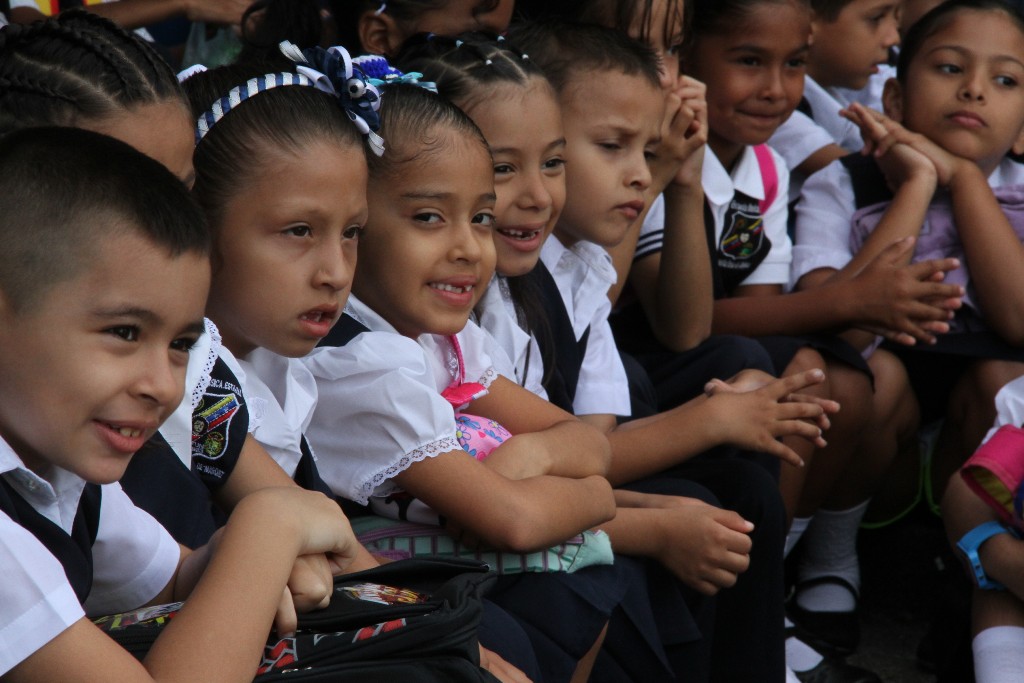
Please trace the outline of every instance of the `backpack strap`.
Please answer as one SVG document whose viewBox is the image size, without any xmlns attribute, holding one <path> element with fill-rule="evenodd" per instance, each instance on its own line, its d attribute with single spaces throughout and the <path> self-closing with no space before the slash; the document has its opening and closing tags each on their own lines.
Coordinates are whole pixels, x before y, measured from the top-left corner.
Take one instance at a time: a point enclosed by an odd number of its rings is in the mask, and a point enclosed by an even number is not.
<svg viewBox="0 0 1024 683">
<path fill-rule="evenodd" d="M 759 202 L 759 210 L 763 216 L 778 196 L 779 180 L 774 158 L 770 149 L 766 144 L 754 145 L 753 150 L 757 159 L 763 183 L 765 198 Z"/>
</svg>

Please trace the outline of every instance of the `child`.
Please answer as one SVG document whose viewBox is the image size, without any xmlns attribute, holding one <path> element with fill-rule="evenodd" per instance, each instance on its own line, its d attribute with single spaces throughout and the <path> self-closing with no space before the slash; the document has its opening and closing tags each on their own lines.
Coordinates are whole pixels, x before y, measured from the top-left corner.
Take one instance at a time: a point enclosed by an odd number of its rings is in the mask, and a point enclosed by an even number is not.
<svg viewBox="0 0 1024 683">
<path fill-rule="evenodd" d="M 888 63 L 891 49 L 899 42 L 900 0 L 810 0 L 813 11 L 811 41 L 806 57 L 807 66 L 804 93 L 799 109 L 771 136 L 770 145 L 782 155 L 791 173 L 790 200 L 796 201 L 804 179 L 846 153 L 860 148 L 860 139 L 857 128 L 840 116 L 839 111 L 851 101 L 843 98 L 839 88 L 858 91 L 865 87 L 873 76 Z"/>
<path fill-rule="evenodd" d="M 565 200 L 564 143 L 560 111 L 554 93 L 532 60 L 502 42 L 476 34 L 461 34 L 456 40 L 433 36 L 418 44 L 408 44 L 398 58 L 406 68 L 420 71 L 479 124 L 493 150 L 497 201 L 495 235 L 498 277 L 492 281 L 477 308 L 481 323 L 516 361 L 517 379 L 546 396 L 541 379 L 551 372 L 553 359 L 541 353 L 536 339 L 559 332 L 537 300 L 539 286 L 533 279 L 543 243 L 556 223 Z M 677 478 L 657 478 L 616 490 L 618 509 L 615 521 L 602 525 L 621 554 L 643 556 L 652 585 L 659 585 L 659 599 L 667 609 L 667 597 L 677 591 L 686 596 L 688 589 L 673 586 L 673 581 L 704 594 L 718 593 L 719 588 L 731 585 L 746 566 L 750 541 L 745 535 L 750 526 L 737 515 L 701 501 L 717 499 L 702 486 Z M 615 652 L 610 645 L 603 650 L 595 675 L 603 681 L 618 677 L 656 678 L 667 675 L 650 664 L 643 674 L 628 660 L 644 659 L 633 652 Z M 675 674 L 699 679 L 707 673 L 708 661 L 688 661 L 676 655 L 671 663 Z M 714 643 L 713 623 L 699 624 L 706 599 L 686 601 L 709 643 Z M 661 611 L 677 631 L 686 614 Z M 730 618 L 719 605 L 720 622 Z M 611 57 L 617 46 L 605 44 Z M 658 539 L 638 545 L 637 539 Z"/>
<path fill-rule="evenodd" d="M 211 124 L 197 135 L 195 195 L 212 223 L 215 268 L 207 312 L 219 325 L 245 391 L 260 418 L 252 434 L 288 474 L 304 470 L 306 478 L 326 489 L 317 472 L 314 447 L 304 437 L 318 399 L 314 378 L 297 358 L 306 354 L 331 330 L 348 297 L 356 259 L 356 246 L 367 217 L 365 139 L 345 113 L 376 114 L 368 105 L 376 91 L 369 87 L 361 98 L 350 96 L 346 79 L 329 93 L 310 86 L 314 78 L 301 82 L 290 61 L 274 65 L 256 64 L 223 67 L 192 76 L 184 82 L 196 119 Z M 343 62 L 340 52 L 317 50 L 306 52 L 314 63 L 303 63 L 306 77 L 317 67 L 336 78 L 345 74 L 333 69 Z M 529 669 L 530 649 L 505 630 L 495 648 Z M 485 624 L 507 618 L 489 606 Z M 485 651 L 486 662 L 501 670 L 503 659 Z M 235 106 L 227 106 L 235 89 L 245 94 Z M 285 116 L 291 123 L 286 132 L 278 125 Z"/>
<path fill-rule="evenodd" d="M 37 128 L 0 139 L 0 239 L 3 243 L 0 294 L 0 376 L 4 391 L 0 407 L 5 508 L 0 518 L 6 576 L 0 598 L 6 624 L 0 671 L 6 681 L 51 680 L 250 680 L 295 559 L 303 554 L 328 552 L 341 569 L 352 559 L 357 544 L 338 506 L 321 495 L 294 488 L 261 490 L 239 503 L 214 548 L 192 553 L 176 544 L 153 519 L 133 506 L 116 483 L 132 456 L 180 401 L 189 348 L 202 331 L 202 312 L 209 272 L 205 224 L 179 181 L 160 165 L 121 143 L 86 130 Z M 103 637 L 85 617 L 183 598 L 209 558 L 209 563 L 184 606 L 141 664 L 115 643 Z M 218 657 L 198 660 L 188 656 L 213 636 L 218 641 Z M 294 628 L 294 615 L 278 623 L 283 629 Z"/>
<path fill-rule="evenodd" d="M 339 42 L 354 52 L 393 56 L 407 39 L 418 33 L 432 33 L 451 36 L 470 31 L 487 31 L 499 34 L 506 32 L 515 0 L 392 0 L 379 2 L 375 0 L 330 0 L 329 4 L 337 29 Z"/>
<path fill-rule="evenodd" d="M 973 648 L 975 679 L 978 683 L 999 683 L 1019 680 L 1024 671 L 1024 587 L 1020 582 L 1021 529 L 1024 524 L 1020 510 L 1020 480 L 1004 476 L 1012 471 L 1019 474 L 1021 458 L 1020 424 L 1024 424 L 1021 399 L 1024 394 L 1024 379 L 1018 378 L 1004 387 L 996 396 L 997 420 L 982 446 L 962 470 L 949 481 L 942 505 L 943 519 L 950 543 L 959 554 L 969 578 L 974 586 L 972 601 Z M 971 466 L 977 462 L 992 463 L 986 470 L 1001 477 L 994 481 L 972 475 Z M 979 490 L 988 491 L 991 484 L 1006 484 L 1005 495 L 988 501 L 978 495 Z M 993 506 L 995 502 L 1004 503 L 1009 509 Z"/>
<path fill-rule="evenodd" d="M 354 337 L 342 346 L 321 349 L 304 360 L 317 379 L 320 398 L 309 433 L 322 458 L 323 472 L 335 491 L 363 503 L 404 491 L 430 507 L 451 535 L 462 542 L 522 553 L 549 547 L 607 519 L 612 512 L 610 488 L 598 474 L 607 467 L 607 443 L 600 434 L 509 382 L 502 354 L 468 318 L 482 285 L 490 280 L 495 259 L 492 234 L 493 186 L 490 155 L 478 130 L 464 114 L 432 93 L 397 85 L 384 91 L 381 132 L 389 146 L 383 157 L 370 159 L 369 205 L 372 216 L 360 245 L 360 260 L 344 324 L 355 328 Z M 492 598 L 527 624 L 546 680 L 568 680 L 633 582 L 629 565 L 587 567 L 575 572 L 531 573 L 502 576 Z M 466 403 L 461 409 L 502 424 L 514 435 L 480 461 L 468 455 L 458 443 L 452 406 L 441 393 L 470 390 L 457 404 Z M 586 674 L 586 661 L 576 671 L 577 678 Z"/>
<path fill-rule="evenodd" d="M 900 54 L 897 79 L 888 82 L 885 93 L 886 117 L 854 104 L 848 114 L 862 129 L 870 157 L 851 157 L 822 171 L 806 189 L 799 210 L 793 274 L 803 288 L 848 279 L 896 239 L 918 237 L 915 259 L 956 256 L 964 262 L 954 276 L 966 288 L 965 305 L 951 323 L 951 331 L 927 348 L 897 350 L 908 371 L 926 423 L 944 414 L 946 418 L 932 462 L 931 483 L 938 497 L 951 473 L 977 445 L 994 418 L 993 398 L 1000 387 L 1024 371 L 1018 297 L 1005 296 L 1017 287 L 1015 264 L 1024 250 L 1015 231 L 1016 215 L 1005 186 L 1016 185 L 1024 177 L 1020 166 L 1005 156 L 1024 147 L 1020 134 L 1024 122 L 1014 70 L 1004 72 L 1022 52 L 1020 14 L 1003 3 L 954 2 L 929 12 L 909 32 Z M 993 35 L 975 32 L 991 26 L 997 29 Z"/>
<path fill-rule="evenodd" d="M 191 158 L 194 141 L 193 126 L 174 73 L 147 44 L 100 17 L 80 11 L 70 11 L 30 27 L 0 33 L 0 69 L 10 85 L 0 88 L 0 132 L 48 124 L 74 125 L 114 135 L 167 166 L 190 186 L 194 178 Z M 209 319 L 189 358 L 186 397 L 145 450 L 146 457 L 133 459 L 122 478 L 122 486 L 135 503 L 152 514 L 186 547 L 204 545 L 236 503 L 257 487 L 290 485 L 290 480 L 247 432 L 249 425 L 248 404 L 226 362 L 234 362 L 222 347 L 216 327 Z M 316 584 L 314 606 L 323 599 L 331 575 L 321 566 Z"/>
</svg>

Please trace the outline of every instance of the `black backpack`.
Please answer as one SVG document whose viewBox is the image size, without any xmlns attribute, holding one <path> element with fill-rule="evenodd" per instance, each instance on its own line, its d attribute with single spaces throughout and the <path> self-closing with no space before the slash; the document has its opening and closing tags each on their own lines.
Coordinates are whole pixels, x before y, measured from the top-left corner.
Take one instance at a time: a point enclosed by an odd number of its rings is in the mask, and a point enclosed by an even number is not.
<svg viewBox="0 0 1024 683">
<path fill-rule="evenodd" d="M 477 631 L 482 612 L 481 594 L 496 578 L 483 563 L 467 560 L 430 558 L 402 560 L 361 572 L 337 577 L 329 607 L 299 616 L 298 629 L 294 637 L 282 639 L 271 636 L 255 674 L 254 683 L 272 683 L 280 681 L 359 683 L 386 680 L 419 683 L 473 682 L 490 683 L 498 680 L 480 668 Z M 140 660 L 183 603 L 175 603 L 97 619 L 96 624 Z"/>
</svg>

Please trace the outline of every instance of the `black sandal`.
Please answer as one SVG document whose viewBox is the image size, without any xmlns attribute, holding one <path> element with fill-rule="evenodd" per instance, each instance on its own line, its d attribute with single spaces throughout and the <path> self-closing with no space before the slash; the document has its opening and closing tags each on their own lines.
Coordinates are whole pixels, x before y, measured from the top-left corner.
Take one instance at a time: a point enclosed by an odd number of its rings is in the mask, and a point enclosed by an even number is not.
<svg viewBox="0 0 1024 683">
<path fill-rule="evenodd" d="M 793 622 L 796 635 L 803 641 L 828 656 L 837 657 L 844 657 L 853 653 L 858 647 L 860 638 L 860 625 L 858 611 L 828 612 L 807 610 L 798 604 L 797 597 L 802 589 L 824 584 L 831 584 L 841 586 L 850 592 L 859 604 L 859 591 L 846 579 L 836 576 L 822 576 L 804 581 L 798 582 L 786 605 L 786 616 Z"/>
</svg>

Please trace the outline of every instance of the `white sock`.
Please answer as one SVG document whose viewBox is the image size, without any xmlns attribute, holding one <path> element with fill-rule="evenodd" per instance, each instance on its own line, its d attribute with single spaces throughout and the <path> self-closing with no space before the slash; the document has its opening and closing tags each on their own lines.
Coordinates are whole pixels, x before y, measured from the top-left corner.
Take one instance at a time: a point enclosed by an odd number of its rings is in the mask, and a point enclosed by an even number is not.
<svg viewBox="0 0 1024 683">
<path fill-rule="evenodd" d="M 985 630 L 974 637 L 972 644 L 976 683 L 1018 683 L 1024 679 L 1024 628 L 1015 626 L 997 626 Z"/>
<path fill-rule="evenodd" d="M 798 571 L 798 583 L 824 576 L 834 576 L 846 580 L 860 592 L 860 575 L 856 544 L 859 526 L 868 506 L 868 500 L 854 507 L 843 511 L 819 509 L 804 536 L 804 544 Z M 856 608 L 856 596 L 841 584 L 823 583 L 801 589 L 796 597 L 799 606 L 808 610 L 826 612 L 838 612 L 851 611 Z"/>
<path fill-rule="evenodd" d="M 794 635 L 791 635 L 786 638 L 785 644 L 786 662 L 787 668 L 796 671 L 808 671 L 816 666 L 823 660 L 823 656 L 817 651 Z M 786 617 L 785 622 L 786 629 L 792 627 L 793 623 Z"/>
<path fill-rule="evenodd" d="M 787 557 L 793 548 L 799 541 L 807 529 L 813 517 L 794 517 L 791 524 L 790 529 L 786 536 L 784 550 L 784 557 Z"/>
</svg>

